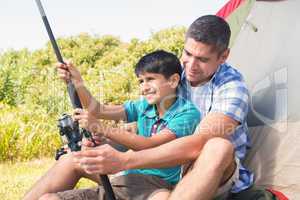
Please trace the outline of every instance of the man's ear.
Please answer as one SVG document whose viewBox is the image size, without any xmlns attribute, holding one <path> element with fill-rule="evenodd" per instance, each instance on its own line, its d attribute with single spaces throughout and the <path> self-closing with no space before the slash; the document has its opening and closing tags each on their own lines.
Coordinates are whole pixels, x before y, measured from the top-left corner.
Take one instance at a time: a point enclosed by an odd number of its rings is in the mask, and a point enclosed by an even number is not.
<svg viewBox="0 0 300 200">
<path fill-rule="evenodd" d="M 173 74 L 173 75 L 169 77 L 168 82 L 173 89 L 176 89 L 178 86 L 180 81 L 180 77 L 179 74 L 175 73 L 177 74 Z"/>
<path fill-rule="evenodd" d="M 229 56 L 230 50 L 228 47 L 220 56 L 220 60 L 221 58 L 220 62 L 223 63 L 227 60 L 228 56 Z"/>
</svg>

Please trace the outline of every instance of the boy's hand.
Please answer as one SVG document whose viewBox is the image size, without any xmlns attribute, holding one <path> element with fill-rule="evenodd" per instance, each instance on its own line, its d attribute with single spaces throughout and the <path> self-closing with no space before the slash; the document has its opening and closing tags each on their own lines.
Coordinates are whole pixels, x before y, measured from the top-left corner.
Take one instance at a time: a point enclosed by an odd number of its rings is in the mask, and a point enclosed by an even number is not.
<svg viewBox="0 0 300 200">
<path fill-rule="evenodd" d="M 92 133 L 96 134 L 101 136 L 100 129 L 101 131 L 101 127 L 98 120 L 92 115 L 87 111 L 82 109 L 76 108 L 74 111 L 73 115 L 73 119 L 76 121 L 78 121 L 80 127 L 85 129 Z"/>
<path fill-rule="evenodd" d="M 56 65 L 57 71 L 59 78 L 65 81 L 66 83 L 71 80 L 75 85 L 78 85 L 83 84 L 83 81 L 79 71 L 76 68 L 70 61 L 66 61 L 65 64 L 61 63 L 57 63 Z"/>
<path fill-rule="evenodd" d="M 105 139 L 104 138 L 97 135 L 94 135 L 92 136 L 94 141 L 95 141 L 95 143 L 90 140 L 92 139 L 84 138 L 82 140 L 82 149 L 86 150 L 87 149 L 92 148 L 96 146 L 98 146 L 105 143 Z"/>
</svg>

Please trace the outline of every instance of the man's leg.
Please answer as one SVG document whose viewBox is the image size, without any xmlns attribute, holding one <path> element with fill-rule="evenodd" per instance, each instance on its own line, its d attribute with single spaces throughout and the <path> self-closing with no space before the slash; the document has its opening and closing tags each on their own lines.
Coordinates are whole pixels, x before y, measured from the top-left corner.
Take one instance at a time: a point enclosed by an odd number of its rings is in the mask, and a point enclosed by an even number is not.
<svg viewBox="0 0 300 200">
<path fill-rule="evenodd" d="M 168 199 L 169 195 L 170 197 L 171 191 L 166 189 L 162 189 L 155 192 L 155 193 L 150 196 L 147 200 L 161 200 Z"/>
<path fill-rule="evenodd" d="M 74 163 L 73 159 L 72 154 L 68 154 L 63 156 L 55 163 L 53 167 L 49 169 L 47 173 L 36 182 L 35 184 L 25 196 L 22 200 L 37 200 L 43 195 L 47 193 L 55 193 L 61 191 L 73 189 L 81 177 L 85 177 L 98 183 L 100 181 L 98 176 L 94 175 L 94 176 L 86 174 L 83 170 Z"/>
<path fill-rule="evenodd" d="M 233 146 L 229 141 L 222 138 L 213 138 L 208 141 L 203 148 L 199 156 L 195 162 L 192 170 L 179 182 L 174 191 L 170 194 L 169 200 L 208 200 L 213 198 L 220 184 L 224 182 L 231 176 L 234 171 L 235 167 L 234 160 L 234 150 Z"/>
</svg>

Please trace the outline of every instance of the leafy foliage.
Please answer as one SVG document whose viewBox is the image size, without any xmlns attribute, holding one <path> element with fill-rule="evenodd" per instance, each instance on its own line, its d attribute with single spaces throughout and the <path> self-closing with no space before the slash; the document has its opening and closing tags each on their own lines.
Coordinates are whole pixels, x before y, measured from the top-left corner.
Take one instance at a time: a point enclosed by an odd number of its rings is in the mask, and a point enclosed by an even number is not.
<svg viewBox="0 0 300 200">
<path fill-rule="evenodd" d="M 66 92 L 65 84 L 57 78 L 55 67 L 56 59 L 49 42 L 44 48 L 31 52 L 26 49 L 18 50 L 20 51 L 9 50 L 0 55 L 0 161 L 9 160 L 25 160 L 40 157 L 51 156 L 56 148 L 60 145 L 60 141 L 56 126 L 56 121 L 60 114 L 71 110 L 70 104 Z M 76 36 L 64 38 L 59 38 L 58 42 L 66 59 L 71 60 L 80 71 L 85 81 L 86 85 L 94 96 L 102 102 L 112 104 L 120 104 L 129 99 L 135 99 L 139 96 L 137 81 L 134 72 L 134 67 L 140 57 L 152 51 L 159 49 L 163 49 L 174 53 L 179 56 L 183 47 L 185 27 L 174 27 L 154 33 L 147 41 L 141 41 L 137 39 L 133 39 L 126 43 L 113 36 L 92 36 L 85 33 Z"/>
</svg>

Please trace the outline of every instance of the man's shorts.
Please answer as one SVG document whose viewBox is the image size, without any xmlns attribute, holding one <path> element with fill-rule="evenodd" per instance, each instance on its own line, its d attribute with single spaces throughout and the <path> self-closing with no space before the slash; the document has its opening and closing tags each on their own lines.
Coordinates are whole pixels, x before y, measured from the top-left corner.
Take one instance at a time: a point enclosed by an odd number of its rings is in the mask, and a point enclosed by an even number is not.
<svg viewBox="0 0 300 200">
<path fill-rule="evenodd" d="M 227 183 L 225 183 L 218 188 L 217 192 L 216 197 L 221 196 L 228 196 L 232 188 L 234 183 L 239 180 L 239 174 L 240 162 L 238 158 L 235 158 L 235 161 L 236 165 L 235 170 L 231 177 L 225 182 Z"/>
<path fill-rule="evenodd" d="M 161 190 L 172 190 L 173 186 L 158 177 L 154 176 L 138 174 L 131 174 L 127 175 L 124 175 L 116 177 L 111 180 L 111 184 L 117 200 L 146 200 L 157 192 Z M 57 193 L 60 199 L 65 200 L 105 200 L 105 191 L 101 185 L 96 188 L 92 189 L 75 189 Z"/>
</svg>

